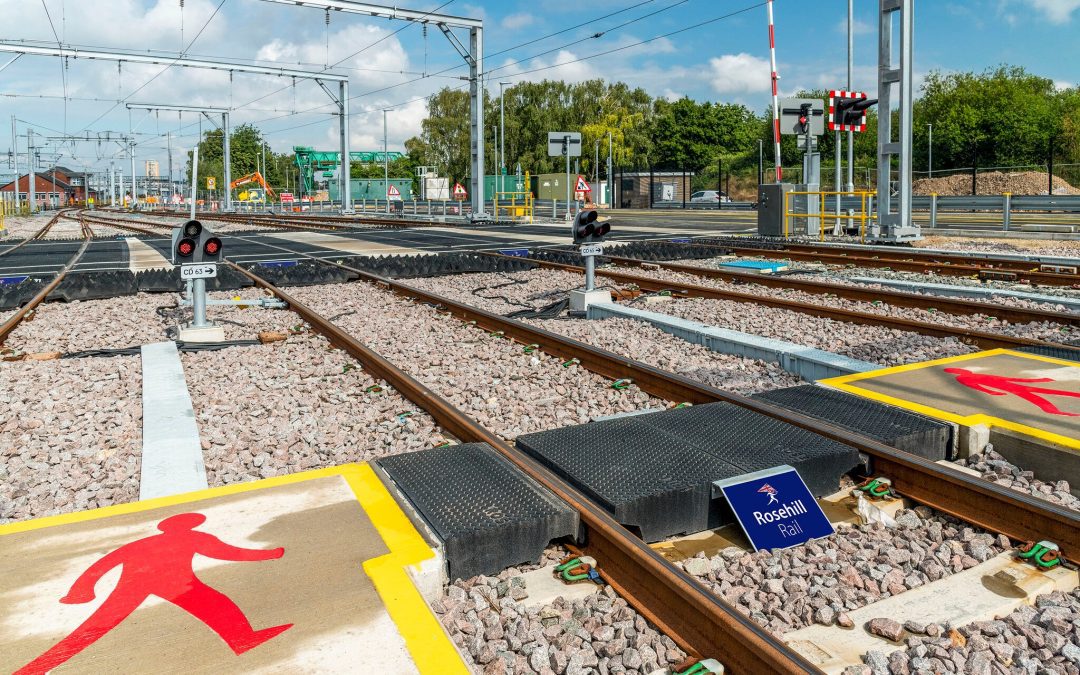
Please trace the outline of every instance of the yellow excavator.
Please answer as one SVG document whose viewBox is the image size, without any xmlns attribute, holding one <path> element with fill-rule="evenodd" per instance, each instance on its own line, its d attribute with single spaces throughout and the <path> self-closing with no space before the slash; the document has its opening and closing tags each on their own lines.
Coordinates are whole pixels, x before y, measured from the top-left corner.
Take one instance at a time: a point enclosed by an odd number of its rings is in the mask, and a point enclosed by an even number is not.
<svg viewBox="0 0 1080 675">
<path fill-rule="evenodd" d="M 229 186 L 230 190 L 249 183 L 256 183 L 262 187 L 268 200 L 275 200 L 277 196 L 276 192 L 272 189 L 260 173 L 256 171 L 231 181 Z M 248 201 L 249 197 L 254 201 L 258 201 L 258 198 L 246 192 L 242 192 L 237 197 L 242 201 Z"/>
</svg>

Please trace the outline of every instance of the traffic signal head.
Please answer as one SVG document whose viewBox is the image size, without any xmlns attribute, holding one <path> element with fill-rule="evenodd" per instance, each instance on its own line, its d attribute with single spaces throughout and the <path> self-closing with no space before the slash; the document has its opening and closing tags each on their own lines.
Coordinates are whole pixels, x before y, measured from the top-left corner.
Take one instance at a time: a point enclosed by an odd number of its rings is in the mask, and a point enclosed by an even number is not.
<svg viewBox="0 0 1080 675">
<path fill-rule="evenodd" d="M 192 219 L 173 231 L 173 264 L 216 263 L 222 261 L 222 241 L 198 221 Z"/>
<path fill-rule="evenodd" d="M 573 222 L 572 227 L 573 242 L 576 244 L 591 242 L 595 229 L 595 222 L 597 218 L 597 214 L 595 210 L 583 210 L 578 212 Z"/>
<path fill-rule="evenodd" d="M 798 133 L 805 134 L 810 132 L 810 121 L 812 113 L 812 104 L 806 103 L 801 104 L 798 118 L 799 128 Z"/>
<path fill-rule="evenodd" d="M 833 131 L 846 131 L 861 132 L 866 130 L 866 110 L 877 104 L 877 99 L 869 99 L 865 93 L 832 90 L 830 94 L 829 103 L 829 117 L 828 130 Z"/>
</svg>

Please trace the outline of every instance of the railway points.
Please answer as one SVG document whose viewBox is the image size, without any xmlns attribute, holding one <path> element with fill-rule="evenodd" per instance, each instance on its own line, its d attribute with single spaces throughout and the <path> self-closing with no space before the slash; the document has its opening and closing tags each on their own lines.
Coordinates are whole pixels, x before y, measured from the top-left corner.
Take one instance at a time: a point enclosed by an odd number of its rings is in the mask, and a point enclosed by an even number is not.
<svg viewBox="0 0 1080 675">
<path fill-rule="evenodd" d="M 9 54 L 12 182 L 0 182 L 0 671 L 20 673 L 142 672 L 471 673 L 478 675 L 698 675 L 740 673 L 1080 675 L 1080 192 L 1075 186 L 1080 110 L 1067 64 L 1020 49 L 1021 66 L 966 74 L 953 61 L 979 58 L 966 33 L 946 28 L 952 50 L 921 52 L 927 86 L 915 89 L 914 51 L 952 18 L 905 0 L 848 3 L 848 79 L 828 94 L 777 87 L 793 28 L 807 45 L 834 28 L 830 11 L 767 1 L 636 43 L 680 36 L 671 53 L 706 54 L 720 92 L 731 54 L 711 59 L 703 26 L 733 44 L 768 33 L 770 87 L 746 87 L 749 104 L 724 102 L 676 69 L 662 98 L 648 82 L 552 82 L 548 66 L 520 51 L 565 33 L 595 45 L 646 35 L 689 11 L 678 3 L 638 3 L 542 36 L 553 18 L 492 3 L 459 4 L 457 16 L 353 0 L 266 0 L 258 31 L 235 3 L 176 4 L 180 52 L 161 51 L 170 11 L 136 0 L 119 26 L 155 26 L 154 40 L 95 29 L 115 14 L 44 1 L 11 24 L 28 33 L 0 43 Z M 1056 48 L 1070 10 L 1038 8 L 1008 23 L 1018 41 L 1036 16 L 1046 49 Z M 622 59 L 609 73 L 671 66 L 671 54 L 603 48 L 575 59 Z M 855 32 L 860 24 L 878 27 L 878 62 L 855 69 Z M 30 62 L 60 63 L 62 96 L 43 96 Z M 383 24 L 376 71 L 348 31 Z M 460 79 L 427 47 L 433 26 L 447 37 Z M 115 70 L 117 98 L 86 98 L 73 83 L 107 83 Z M 826 48 L 802 57 L 800 69 L 835 72 Z M 761 55 L 740 45 L 736 69 Z M 252 38 L 275 45 L 253 61 Z M 306 62 L 273 64 L 299 48 Z"/>
<path fill-rule="evenodd" d="M 724 355 L 685 342 L 645 324 L 623 320 L 590 321 L 568 317 L 557 301 L 582 281 L 576 270 L 535 264 L 558 253 L 560 248 L 542 240 L 532 259 L 520 259 L 504 272 L 483 271 L 439 277 L 419 272 L 423 259 L 427 269 L 437 269 L 439 260 L 456 254 L 472 236 L 427 227 L 404 229 L 407 245 L 398 247 L 389 258 L 370 248 L 340 249 L 337 241 L 370 241 L 368 233 L 319 233 L 258 230 L 223 234 L 223 245 L 249 275 L 242 289 L 217 291 L 210 297 L 255 300 L 269 292 L 285 294 L 292 309 L 276 310 L 211 307 L 212 316 L 226 321 L 228 343 L 213 351 L 180 344 L 180 357 L 199 432 L 209 486 L 255 486 L 284 477 L 300 479 L 306 471 L 370 460 L 381 456 L 398 457 L 443 445 L 438 451 L 451 454 L 457 443 L 487 443 L 519 470 L 561 499 L 567 489 L 585 504 L 590 503 L 586 482 L 556 467 L 551 470 L 511 444 L 538 432 L 540 436 L 560 428 L 574 432 L 655 419 L 658 424 L 664 415 L 709 415 L 709 401 L 728 401 L 721 405 L 748 406 L 780 428 L 792 424 L 791 411 L 776 403 L 755 403 L 712 388 L 717 385 L 747 394 L 776 391 L 799 384 L 797 379 L 773 364 L 749 358 Z M 567 550 L 547 548 L 540 560 L 504 560 L 494 567 L 468 569 L 467 576 L 478 570 L 489 576 L 452 583 L 453 561 L 442 568 L 442 582 L 422 582 L 424 588 L 447 588 L 431 606 L 431 617 L 442 625 L 434 639 L 445 631 L 449 644 L 457 644 L 465 660 L 479 670 L 495 649 L 510 649 L 509 656 L 529 664 L 529 655 L 514 654 L 507 639 L 490 637 L 521 629 L 500 610 L 482 608 L 479 599 L 491 593 L 495 601 L 517 595 L 519 604 L 529 602 L 530 586 L 536 594 L 538 629 L 551 628 L 539 617 L 573 611 L 593 620 L 585 651 L 610 663 L 614 654 L 632 663 L 678 666 L 688 650 L 703 658 L 721 652 L 721 648 L 703 654 L 696 646 L 701 643 L 684 624 L 690 615 L 683 611 L 658 615 L 643 591 L 638 571 L 625 578 L 613 571 L 600 578 L 619 590 L 579 597 L 573 604 L 543 596 L 526 563 L 550 564 Z M 861 617 L 860 611 L 874 614 L 877 602 L 903 595 L 919 585 L 968 578 L 960 573 L 998 555 L 1008 557 L 1011 544 L 1007 537 L 1023 537 L 1027 532 L 1014 521 L 1000 522 L 979 517 L 971 528 L 988 527 L 993 537 L 989 552 L 975 544 L 986 541 L 980 537 L 961 544 L 963 562 L 927 572 L 903 562 L 894 568 L 908 581 L 894 587 L 878 587 L 878 595 L 866 594 L 844 601 L 830 614 L 809 603 L 823 594 L 825 586 L 788 591 L 782 577 L 776 590 L 806 604 L 788 606 L 774 594 L 768 578 L 736 597 L 725 591 L 717 591 L 708 575 L 703 576 L 697 600 L 685 595 L 680 607 L 695 606 L 711 621 L 741 636 L 735 641 L 747 645 L 765 641 L 772 653 L 821 665 L 805 652 L 799 656 L 777 636 L 800 635 L 801 626 L 835 627 L 838 615 Z M 139 357 L 122 354 L 124 349 L 162 339 L 183 308 L 169 308 L 170 294 L 144 292 L 119 298 L 39 305 L 32 321 L 17 325 L 7 336 L 8 356 L 23 356 L 24 360 L 4 365 L 10 373 L 61 373 L 64 363 L 123 362 L 134 375 L 134 386 L 139 387 Z M 37 484 L 32 475 L 20 474 L 18 480 L 31 489 L 22 488 L 9 517 L 16 526 L 25 527 L 50 513 L 94 513 L 82 509 L 102 506 L 108 509 L 138 504 L 138 446 L 116 453 L 117 461 L 104 484 L 95 479 L 95 456 L 80 458 L 93 492 L 82 488 L 73 501 L 39 508 L 42 495 L 69 490 L 60 483 Z M 638 525 L 622 511 L 605 509 L 598 502 L 599 512 L 577 509 L 580 518 L 590 514 L 583 527 L 594 536 L 585 538 L 585 549 L 605 575 L 605 561 L 612 561 L 617 549 L 634 559 L 656 555 L 674 545 L 693 548 L 700 527 L 723 525 L 722 521 L 676 526 L 685 506 L 674 507 L 660 521 L 667 529 L 651 555 L 642 542 L 634 555 L 626 548 L 636 537 L 621 527 Z M 634 273 L 642 279 L 656 279 L 658 289 L 619 277 L 609 277 L 613 299 L 669 313 L 680 303 L 696 302 L 663 294 L 659 286 L 674 286 L 675 280 L 640 268 Z M 97 239 L 47 245 L 64 247 L 68 260 L 87 244 L 80 265 L 91 247 L 109 242 L 111 249 L 102 248 L 93 263 L 106 263 L 111 254 L 121 269 L 130 267 L 131 241 L 138 241 L 164 257 L 169 245 L 164 238 L 128 233 L 114 240 Z M 604 625 L 605 616 L 638 616 L 635 610 L 645 610 L 650 620 L 659 620 L 666 628 L 658 633 L 642 623 L 648 640 L 635 647 L 609 648 L 606 640 L 598 642 L 592 634 Z M 832 427 L 840 418 L 810 415 L 795 423 L 809 435 L 824 434 L 822 441 L 861 451 L 881 446 L 881 440 Z M 1015 509 L 1036 509 L 1052 522 L 1070 523 L 1077 517 L 1054 501 L 1023 502 L 1024 496 L 1002 487 L 989 498 Z M 440 530 L 449 542 L 448 530 L 433 527 L 432 504 L 423 505 L 407 497 L 408 490 L 401 489 L 397 497 L 420 531 L 438 548 Z M 895 465 L 891 471 L 902 494 L 918 503 L 963 515 L 962 511 L 920 491 Z M 737 548 L 738 537 L 731 536 L 728 546 L 709 552 L 704 567 L 734 574 L 733 562 L 748 554 Z M 370 274 L 364 268 L 397 258 L 400 270 L 417 269 L 421 277 L 399 282 Z M 499 522 L 510 507 L 468 498 L 454 508 L 476 509 Z M 336 284 L 289 286 L 290 273 L 315 280 L 312 269 L 323 269 Z M 918 310 L 928 319 L 940 313 L 897 306 L 884 311 L 880 306 L 864 302 L 879 313 L 872 316 L 908 316 Z M 580 649 L 559 651 L 558 640 L 545 641 L 545 654 L 558 660 L 572 655 L 591 663 Z M 938 511 L 928 509 L 919 521 L 935 532 L 958 527 L 948 520 L 936 521 Z M 836 492 L 847 495 L 835 475 L 815 485 L 816 494 L 824 499 Z M 855 522 L 847 527 L 868 537 L 878 526 L 861 524 L 858 516 L 842 509 L 839 522 Z M 600 527 L 615 528 L 624 542 L 612 548 L 596 539 Z M 44 453 L 44 464 L 62 472 L 66 448 L 80 444 L 69 440 L 56 456 Z M 676 564 L 697 579 L 703 564 L 692 554 Z M 660 563 L 651 563 L 664 588 L 678 588 Z M 952 615 L 952 621 L 984 620 L 989 609 Z M 796 332 L 808 335 L 818 330 L 834 337 L 844 324 L 832 318 L 829 330 L 806 328 Z M 969 307 L 959 307 L 941 326 L 977 314 Z M 948 479 L 976 481 L 973 485 L 993 486 L 992 482 L 956 471 Z M 138 404 L 138 389 L 129 389 L 114 406 Z M 383 369 L 395 364 L 416 380 L 398 380 Z M 257 277 L 272 273 L 287 288 L 279 291 Z M 129 445 L 138 444 L 138 420 L 128 422 Z M 461 557 L 461 549 L 445 544 L 438 555 Z M 886 466 L 893 455 L 872 455 L 875 469 Z M 603 417 L 641 411 L 645 415 L 604 422 Z M 501 256 L 476 256 L 488 265 L 504 265 Z M 632 432 L 633 442 L 651 447 L 647 434 Z M 698 275 L 690 281 L 703 289 L 716 282 Z M 1030 334 L 1040 338 L 1054 337 L 1068 322 L 1046 332 Z M 507 245 L 507 238 L 489 238 L 493 252 Z M 61 360 L 31 361 L 26 356 L 48 358 L 49 352 L 67 356 Z M 735 665 L 749 656 L 734 656 L 731 651 L 720 657 Z M 823 300 L 822 294 L 803 294 L 800 299 L 810 303 Z M 750 623 L 739 628 L 740 611 L 747 611 Z M 868 469 L 855 459 L 860 469 L 838 469 L 859 475 Z M 692 402 L 690 409 L 653 412 Z M 521 319 L 501 319 L 497 315 L 521 312 Z M 994 611 L 1020 611 L 1013 606 L 994 605 Z M 120 221 L 120 216 L 98 213 L 98 219 Z M 998 306 L 999 311 L 1021 312 L 1024 307 Z M 1071 577 L 1066 574 L 1058 586 L 1068 591 Z M 562 546 L 581 544 L 560 534 Z M 702 318 L 701 305 L 685 314 Z M 272 391 L 278 400 L 269 404 L 262 398 Z M 1008 456 L 1026 470 L 1032 470 L 1022 460 Z M 954 457 L 952 449 L 931 455 Z M 804 546 L 830 547 L 828 540 Z M 469 613 L 474 611 L 481 628 L 474 626 Z M 773 621 L 782 606 L 783 624 Z M 264 344 L 257 339 L 260 334 L 273 335 Z M 455 249 L 442 245 L 449 234 Z M 867 345 L 881 342 L 880 338 L 868 337 Z M 723 648 L 730 651 L 731 641 L 724 637 Z M 863 656 L 847 654 L 845 663 Z M 569 629 L 558 620 L 559 634 Z M 546 237 L 540 229 L 528 237 Z M 589 440 L 580 445 L 591 448 L 597 441 Z M 900 464 L 911 471 L 911 458 Z M 618 266 L 601 268 L 601 272 L 619 270 Z M 937 443 L 947 443 L 939 430 Z M 754 332 L 762 333 L 763 324 L 754 326 Z M 691 508 L 701 510 L 709 499 Z M 350 340 L 362 341 L 364 351 Z M 274 265 L 283 261 L 295 263 L 289 266 Z M 728 609 L 726 602 L 743 609 Z M 1041 467 L 1033 475 L 1046 475 Z M 502 565 L 511 569 L 499 575 Z M 906 452 L 892 449 L 901 458 Z M 472 428 L 463 420 L 473 418 Z M 941 547 L 931 539 L 930 548 Z M 882 648 L 872 643 L 865 649 Z M 253 427 L 242 420 L 257 421 Z M 636 651 L 623 657 L 627 648 Z"/>
</svg>

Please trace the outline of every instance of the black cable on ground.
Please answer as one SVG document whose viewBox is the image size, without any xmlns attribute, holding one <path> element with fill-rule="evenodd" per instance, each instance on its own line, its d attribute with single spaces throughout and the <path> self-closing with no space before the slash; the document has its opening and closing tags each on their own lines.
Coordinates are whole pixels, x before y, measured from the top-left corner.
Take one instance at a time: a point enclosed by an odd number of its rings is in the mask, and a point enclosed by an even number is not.
<svg viewBox="0 0 1080 675">
<path fill-rule="evenodd" d="M 247 339 L 245 340 L 234 340 L 217 343 L 187 343 L 177 340 L 177 350 L 184 352 L 192 352 L 213 351 L 238 346 L 256 346 L 261 344 L 260 340 Z M 104 349 L 96 349 L 65 353 L 59 358 L 64 359 L 95 357 L 130 356 L 137 356 L 141 354 L 141 345 L 124 348 Z"/>
<path fill-rule="evenodd" d="M 507 318 L 520 319 L 554 319 L 569 307 L 569 298 L 564 298 L 538 309 L 519 310 L 508 314 L 502 315 Z"/>
</svg>

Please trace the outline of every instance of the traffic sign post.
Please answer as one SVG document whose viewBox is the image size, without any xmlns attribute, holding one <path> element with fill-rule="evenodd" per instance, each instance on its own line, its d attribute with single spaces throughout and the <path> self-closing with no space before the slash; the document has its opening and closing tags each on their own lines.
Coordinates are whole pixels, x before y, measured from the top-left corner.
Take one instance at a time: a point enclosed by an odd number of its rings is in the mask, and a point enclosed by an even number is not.
<svg viewBox="0 0 1080 675">
<path fill-rule="evenodd" d="M 387 193 L 388 198 L 396 197 L 400 198 L 401 195 L 399 189 L 395 186 L 391 184 L 388 188 Z"/>
<path fill-rule="evenodd" d="M 465 188 L 459 183 L 455 183 L 453 187 L 452 194 L 453 198 L 457 200 L 463 200 L 467 198 L 467 192 Z"/>
<path fill-rule="evenodd" d="M 216 190 L 216 177 L 210 176 L 206 178 L 206 186 L 207 190 Z"/>
<path fill-rule="evenodd" d="M 581 153 L 581 134 L 577 132 L 548 132 L 548 156 L 562 156 L 566 157 L 566 199 L 567 203 L 566 220 L 571 220 L 570 157 L 579 157 Z"/>
<path fill-rule="evenodd" d="M 774 468 L 713 482 L 714 492 L 719 491 L 728 502 L 747 537 L 756 550 L 766 549 L 773 550 L 789 548 L 813 539 L 833 535 L 834 529 L 796 469 L 786 464 Z"/>
</svg>

